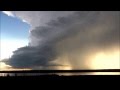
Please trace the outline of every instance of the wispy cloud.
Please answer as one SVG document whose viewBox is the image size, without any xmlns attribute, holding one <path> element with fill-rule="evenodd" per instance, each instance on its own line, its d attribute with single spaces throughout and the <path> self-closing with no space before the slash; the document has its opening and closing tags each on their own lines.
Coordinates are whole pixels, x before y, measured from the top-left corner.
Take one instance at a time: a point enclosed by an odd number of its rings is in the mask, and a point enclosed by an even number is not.
<svg viewBox="0 0 120 90">
<path fill-rule="evenodd" d="M 2 11 L 3 13 L 9 16 L 14 17 L 16 16 L 10 11 Z"/>
<path fill-rule="evenodd" d="M 13 12 L 15 11 L 2 11 L 3 13 L 11 17 L 15 17 L 21 19 L 22 21 L 23 22 L 29 24 L 31 24 L 29 22 L 24 19 L 19 18 L 21 17 L 15 16 L 17 15 Z"/>
</svg>

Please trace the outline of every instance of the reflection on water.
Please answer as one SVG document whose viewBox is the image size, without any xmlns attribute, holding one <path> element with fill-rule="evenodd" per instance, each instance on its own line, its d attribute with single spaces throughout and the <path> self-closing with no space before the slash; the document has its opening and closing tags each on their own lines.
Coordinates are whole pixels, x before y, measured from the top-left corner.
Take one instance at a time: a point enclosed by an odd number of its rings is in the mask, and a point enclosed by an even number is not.
<svg viewBox="0 0 120 90">
<path fill-rule="evenodd" d="M 59 73 L 59 75 L 71 76 L 72 75 L 120 75 L 120 72 L 86 72 L 84 73 Z"/>
<path fill-rule="evenodd" d="M 92 75 L 120 75 L 120 72 L 92 72 Z"/>
<path fill-rule="evenodd" d="M 33 76 L 46 75 L 53 75 L 66 76 L 79 75 L 120 75 L 120 72 L 87 72 L 83 73 L 48 73 L 50 74 L 46 73 L 14 73 L 16 74 L 12 73 L 0 73 L 0 76 Z"/>
</svg>

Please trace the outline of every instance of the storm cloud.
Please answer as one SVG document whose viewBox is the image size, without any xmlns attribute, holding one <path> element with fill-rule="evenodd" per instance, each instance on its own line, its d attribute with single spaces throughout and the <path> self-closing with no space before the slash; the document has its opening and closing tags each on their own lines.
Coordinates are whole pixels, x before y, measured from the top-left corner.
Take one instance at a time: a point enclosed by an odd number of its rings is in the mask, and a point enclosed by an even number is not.
<svg viewBox="0 0 120 90">
<path fill-rule="evenodd" d="M 75 11 L 77 12 L 71 11 L 42 11 L 27 11 L 29 12 L 23 11 L 25 12 L 19 11 L 14 11 L 13 13 L 18 17 L 25 21 L 31 25 L 31 28 L 29 32 L 30 33 L 29 38 L 30 36 L 29 44 L 28 46 L 19 48 L 18 50 L 14 51 L 13 55 L 7 63 L 13 67 L 18 68 L 30 68 L 34 69 L 35 68 L 42 69 L 46 69 L 46 67 L 48 67 L 47 69 L 52 69 L 48 66 L 52 66 L 54 69 L 54 65 L 58 70 L 57 66 L 64 66 L 68 65 L 73 69 L 85 69 L 90 68 L 88 64 L 88 60 L 90 56 L 96 52 L 103 51 L 109 51 L 113 49 L 111 48 L 119 48 L 119 41 L 120 25 L 119 27 L 120 21 L 120 12 L 114 11 Z"/>
</svg>

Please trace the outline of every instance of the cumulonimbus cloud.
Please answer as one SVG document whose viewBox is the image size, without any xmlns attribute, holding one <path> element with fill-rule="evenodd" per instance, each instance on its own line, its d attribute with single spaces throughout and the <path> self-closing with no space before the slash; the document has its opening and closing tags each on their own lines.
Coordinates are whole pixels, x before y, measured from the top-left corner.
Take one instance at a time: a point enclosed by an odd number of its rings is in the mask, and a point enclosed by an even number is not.
<svg viewBox="0 0 120 90">
<path fill-rule="evenodd" d="M 90 67 L 85 64 L 86 63 L 88 59 L 88 55 L 89 55 L 95 51 L 97 51 L 111 48 L 113 46 L 119 46 L 119 31 L 120 29 L 119 24 L 120 12 L 113 11 L 109 12 L 95 11 L 90 11 L 70 12 L 58 12 L 60 11 L 52 12 L 43 12 L 35 11 L 37 12 L 32 11 L 24 12 L 20 12 L 14 11 L 15 15 L 20 18 L 31 24 L 32 27 L 30 33 L 30 39 L 29 46 L 20 48 L 19 49 L 15 51 L 13 55 L 7 63 L 8 64 L 14 67 L 21 68 L 29 68 L 42 67 L 42 69 L 45 69 L 43 68 L 51 65 L 56 66 L 69 64 L 73 69 L 88 68 Z"/>
</svg>

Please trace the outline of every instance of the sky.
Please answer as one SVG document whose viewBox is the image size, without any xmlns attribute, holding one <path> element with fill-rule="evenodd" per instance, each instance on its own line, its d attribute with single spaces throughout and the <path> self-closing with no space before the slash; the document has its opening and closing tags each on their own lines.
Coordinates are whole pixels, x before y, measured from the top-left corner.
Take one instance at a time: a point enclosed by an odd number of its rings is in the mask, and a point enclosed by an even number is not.
<svg viewBox="0 0 120 90">
<path fill-rule="evenodd" d="M 19 18 L 13 17 L 11 14 L 8 14 L 8 15 L 4 13 L 0 12 L 0 19 L 1 17 L 0 22 L 0 46 L 1 44 L 0 51 L 1 49 L 0 59 L 3 59 L 11 57 L 13 50 L 14 52 L 17 48 L 28 45 L 28 36 L 29 38 L 28 32 L 30 28 L 30 26 L 26 23 L 22 22 Z M 11 17 L 9 16 L 11 15 Z"/>
<path fill-rule="evenodd" d="M 72 70 L 77 69 L 120 69 L 120 56 L 119 58 L 120 52 L 120 44 L 119 40 L 120 28 L 120 12 L 118 11 L 3 11 L 5 12 L 1 12 L 1 55 L 2 59 L 7 58 L 11 55 L 9 59 L 6 61 L 1 62 L 14 68 L 25 69 L 23 68 L 36 69 L 64 69 L 62 70 L 68 69 Z"/>
</svg>

